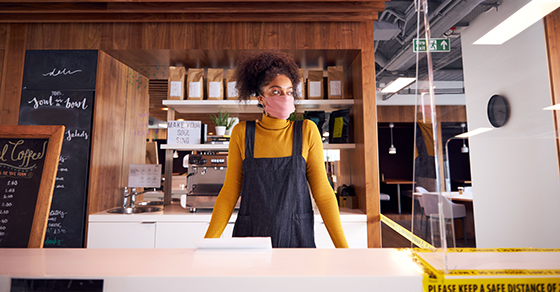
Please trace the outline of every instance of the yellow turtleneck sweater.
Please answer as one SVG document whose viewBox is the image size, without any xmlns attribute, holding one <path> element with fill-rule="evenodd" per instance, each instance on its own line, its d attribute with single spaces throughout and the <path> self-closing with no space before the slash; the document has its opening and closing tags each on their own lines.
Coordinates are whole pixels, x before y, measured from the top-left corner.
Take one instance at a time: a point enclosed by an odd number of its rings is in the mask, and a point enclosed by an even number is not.
<svg viewBox="0 0 560 292">
<path fill-rule="evenodd" d="M 327 229 L 336 248 L 347 248 L 348 246 L 341 224 L 336 198 L 327 178 L 324 163 L 323 149 L 320 134 L 315 124 L 309 120 L 304 120 L 302 131 L 303 135 L 302 156 L 306 160 L 307 176 L 311 191 Z M 229 220 L 240 195 L 243 174 L 242 167 L 242 162 L 245 158 L 245 136 L 246 122 L 241 122 L 234 127 L 230 139 L 226 177 L 223 186 L 215 203 L 210 224 L 205 237 L 210 238 L 217 238 L 221 236 Z M 256 123 L 254 153 L 255 158 L 262 158 L 283 157 L 292 155 L 293 127 L 294 122 L 269 117 L 263 114 L 262 121 Z"/>
</svg>

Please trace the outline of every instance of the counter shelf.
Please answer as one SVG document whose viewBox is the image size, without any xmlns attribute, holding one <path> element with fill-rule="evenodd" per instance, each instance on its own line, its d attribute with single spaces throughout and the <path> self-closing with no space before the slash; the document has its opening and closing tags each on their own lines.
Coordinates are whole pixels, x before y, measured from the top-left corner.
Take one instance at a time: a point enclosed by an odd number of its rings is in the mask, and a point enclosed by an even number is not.
<svg viewBox="0 0 560 292">
<path fill-rule="evenodd" d="M 225 111 L 226 110 L 230 113 L 261 113 L 262 109 L 257 107 L 258 101 L 256 100 L 249 100 L 245 102 L 240 102 L 237 100 L 163 100 L 161 104 L 180 113 L 209 113 L 216 112 L 217 108 L 221 108 Z M 295 104 L 298 112 L 309 111 L 324 111 L 328 112 L 350 108 L 354 103 L 354 99 L 320 99 L 316 100 L 310 99 L 302 99 L 300 100 L 296 100 Z"/>
<path fill-rule="evenodd" d="M 161 149 L 178 150 L 186 151 L 197 150 L 207 150 L 228 151 L 228 144 L 163 144 L 160 145 Z M 352 143 L 335 143 L 331 144 L 325 143 L 327 144 L 323 144 L 323 149 L 354 149 L 356 144 Z"/>
</svg>

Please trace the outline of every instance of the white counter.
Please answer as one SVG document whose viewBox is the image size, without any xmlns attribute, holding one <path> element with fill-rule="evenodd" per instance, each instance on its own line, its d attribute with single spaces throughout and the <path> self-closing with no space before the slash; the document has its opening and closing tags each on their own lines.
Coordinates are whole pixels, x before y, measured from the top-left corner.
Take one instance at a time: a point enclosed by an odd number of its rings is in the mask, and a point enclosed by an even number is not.
<svg viewBox="0 0 560 292">
<path fill-rule="evenodd" d="M 117 249 L 0 249 L 0 291 L 9 291 L 10 278 L 65 279 L 104 279 L 104 292 L 149 291 L 241 291 L 245 292 L 258 291 L 337 291 L 405 291 L 409 292 L 422 291 L 422 275 L 419 269 L 405 253 L 394 249 L 286 249 L 260 250 L 205 250 L 183 249 L 147 249 L 143 250 Z"/>
<path fill-rule="evenodd" d="M 116 214 L 103 211 L 89 215 L 89 222 L 94 222 L 129 221 L 133 222 L 138 221 L 147 221 L 156 220 L 159 222 L 209 222 L 212 214 L 212 210 L 204 209 L 200 209 L 196 212 L 192 213 L 187 209 L 183 208 L 177 203 L 173 203 L 170 205 L 166 205 L 163 211 L 148 213 L 126 214 Z M 341 208 L 340 213 L 342 222 L 366 222 L 367 218 L 365 214 L 358 209 Z M 323 222 L 318 210 L 314 210 L 315 214 L 315 222 Z M 229 222 L 234 223 L 237 217 L 237 210 L 235 210 L 230 218 Z"/>
<path fill-rule="evenodd" d="M 174 203 L 165 207 L 163 211 L 150 213 L 128 214 L 115 214 L 104 211 L 89 215 L 87 248 L 194 248 L 193 240 L 204 237 L 211 218 L 211 210 L 199 209 L 195 214 Z M 351 248 L 367 248 L 367 216 L 359 210 L 343 208 L 340 213 L 342 226 L 348 242 Z M 315 210 L 315 240 L 317 248 L 335 248 L 318 211 Z M 221 237 L 231 237 L 235 220 L 237 216 L 237 210 L 232 215 Z"/>
</svg>

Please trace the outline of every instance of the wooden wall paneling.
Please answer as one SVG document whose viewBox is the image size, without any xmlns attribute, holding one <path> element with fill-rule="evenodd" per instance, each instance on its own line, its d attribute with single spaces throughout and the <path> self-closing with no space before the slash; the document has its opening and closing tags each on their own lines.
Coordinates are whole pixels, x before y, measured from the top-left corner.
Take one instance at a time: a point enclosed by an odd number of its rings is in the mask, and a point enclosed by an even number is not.
<svg viewBox="0 0 560 292">
<path fill-rule="evenodd" d="M 354 150 L 348 150 L 340 149 L 340 160 L 338 163 L 338 168 L 339 170 L 337 178 L 338 186 L 342 186 L 344 184 L 349 185 L 353 185 L 354 181 L 356 181 L 355 176 L 359 173 L 353 173 Z M 359 196 L 363 197 L 363 193 Z"/>
<path fill-rule="evenodd" d="M 106 38 L 107 32 L 106 33 L 107 24 L 79 23 L 72 23 L 64 24 L 60 23 L 38 24 L 29 24 L 26 49 L 31 50 L 40 50 L 55 49 L 59 50 L 66 49 L 97 49 L 101 48 L 101 41 Z"/>
<path fill-rule="evenodd" d="M 170 23 L 145 23 L 141 25 L 142 33 L 142 38 L 143 42 L 142 49 L 166 49 L 170 48 L 170 42 L 171 38 L 170 34 Z"/>
<path fill-rule="evenodd" d="M 246 26 L 246 23 L 239 23 L 237 22 L 232 24 L 232 33 L 231 31 L 232 36 L 232 40 L 231 47 L 229 48 L 238 50 L 240 49 L 244 49 L 245 42 L 244 35 L 244 30 Z"/>
<path fill-rule="evenodd" d="M 4 50 L 6 49 L 8 29 L 9 29 L 9 24 L 0 24 L 0 50 Z"/>
<path fill-rule="evenodd" d="M 41 42 L 40 49 L 46 50 L 47 49 L 57 49 L 62 47 L 61 39 L 67 37 L 73 37 L 63 30 L 63 26 L 66 27 L 67 25 L 60 23 L 47 23 L 43 24 L 39 24 L 42 29 L 40 36 Z"/>
<path fill-rule="evenodd" d="M 278 49 L 280 48 L 285 49 L 285 43 L 281 43 L 280 41 L 279 34 L 279 23 L 275 22 L 266 22 L 268 23 L 263 23 L 263 40 L 261 46 L 259 46 L 259 49 L 273 48 Z"/>
<path fill-rule="evenodd" d="M 144 40 L 143 40 L 146 36 L 143 31 L 145 28 L 143 24 L 139 23 L 111 23 L 112 31 L 112 39 L 111 48 L 116 50 L 137 49 L 143 49 Z"/>
<path fill-rule="evenodd" d="M 2 82 L 3 68 L 5 52 L 3 49 L 0 49 L 0 91 L 1 93 L 2 86 Z M 2 100 L 0 98 L 0 104 L 2 104 Z"/>
<path fill-rule="evenodd" d="M 355 36 L 357 31 L 359 31 L 359 23 L 351 22 L 349 23 L 337 23 L 338 26 L 340 31 L 339 37 L 341 44 L 341 49 L 353 49 L 358 47 L 358 40 Z"/>
<path fill-rule="evenodd" d="M 293 23 L 285 22 L 281 22 L 283 23 L 277 23 L 278 25 L 278 39 L 283 48 L 291 50 L 296 49 L 297 41 L 298 36 L 296 35 L 295 26 L 297 26 Z"/>
<path fill-rule="evenodd" d="M 297 49 L 314 49 L 319 48 L 320 40 L 321 35 L 318 29 L 318 23 L 312 23 L 306 22 L 308 23 L 296 23 L 296 35 L 299 36 L 297 40 Z"/>
<path fill-rule="evenodd" d="M 76 44 L 74 43 L 79 40 L 79 36 L 73 34 L 72 29 L 71 29 L 73 25 L 70 23 L 56 23 L 57 27 L 59 31 L 57 34 L 52 36 L 52 37 L 56 36 L 58 43 L 51 47 L 51 49 L 66 49 L 75 48 Z"/>
<path fill-rule="evenodd" d="M 38 49 L 43 47 L 43 25 L 41 24 L 28 24 L 28 28 L 26 45 L 26 49 L 31 50 L 33 50 Z"/>
<path fill-rule="evenodd" d="M 367 202 L 366 202 L 368 226 L 368 247 L 381 247 L 380 203 L 379 196 L 380 187 L 379 184 L 378 163 L 377 130 L 377 109 L 375 96 L 375 74 L 373 22 L 361 22 L 360 37 L 362 52 L 362 68 L 363 114 L 364 116 L 362 125 L 363 129 L 364 156 L 365 169 L 359 173 L 365 179 L 366 195 Z"/>
<path fill-rule="evenodd" d="M 121 187 L 127 186 L 128 182 L 129 164 L 145 164 L 146 139 L 147 135 L 149 111 L 148 110 L 148 79 L 125 65 L 119 62 L 119 83 L 126 83 L 126 105 L 124 135 L 124 143 L 122 164 Z"/>
<path fill-rule="evenodd" d="M 414 106 L 377 106 L 378 118 L 378 123 L 386 122 L 403 123 L 407 122 L 412 123 L 415 121 L 415 113 Z"/>
<path fill-rule="evenodd" d="M 261 43 L 263 38 L 264 30 L 262 23 L 246 23 L 244 32 L 243 36 L 244 40 L 244 45 L 243 49 L 252 50 L 258 49 L 262 47 Z"/>
<path fill-rule="evenodd" d="M 466 112 L 466 106 L 462 105 L 458 106 L 454 105 L 439 105 L 441 106 L 436 106 L 436 111 L 440 122 L 465 122 L 467 121 Z"/>
<path fill-rule="evenodd" d="M 102 33 L 107 24 L 86 23 L 72 23 L 69 30 L 64 36 L 70 38 L 69 42 L 70 46 L 66 49 L 82 49 L 86 50 L 93 49 L 98 49 L 101 47 L 100 44 L 102 37 Z"/>
<path fill-rule="evenodd" d="M 92 148 L 90 162 L 90 170 L 88 198 L 88 215 L 122 204 L 122 174 L 123 152 L 125 150 L 124 139 L 127 85 L 126 80 L 124 65 L 102 51 L 99 51 L 94 116 L 92 134 Z"/>
<path fill-rule="evenodd" d="M 341 167 L 348 162 L 352 164 L 352 184 L 355 189 L 356 196 L 358 196 L 359 206 L 360 210 L 367 214 L 367 202 L 368 202 L 365 178 L 362 174 L 365 172 L 365 160 L 364 121 L 364 105 L 363 101 L 364 97 L 363 84 L 363 59 L 364 55 L 359 55 L 355 59 L 350 68 L 352 84 L 355 92 L 354 96 L 354 104 L 351 111 L 352 113 L 352 121 L 354 128 L 354 142 L 356 147 L 352 153 L 350 159 L 343 161 L 341 156 Z M 369 227 L 368 229 L 368 239 L 369 237 Z M 368 220 L 368 226 L 370 224 Z"/>
<path fill-rule="evenodd" d="M 320 35 L 322 36 L 321 41 L 322 39 L 322 43 L 321 47 L 325 48 L 340 49 L 341 47 L 341 41 L 339 28 L 339 24 L 334 22 L 330 22 L 332 23 L 324 23 L 322 27 L 322 31 Z"/>
<path fill-rule="evenodd" d="M 286 5 L 273 6 L 273 1 L 268 1 L 264 3 L 260 1 L 252 1 L 251 5 L 239 5 L 238 1 L 220 1 L 221 3 L 212 2 L 188 1 L 177 2 L 159 1 L 150 1 L 130 3 L 126 2 L 104 1 L 107 3 L 69 3 L 69 1 L 62 3 L 32 3 L 36 1 L 26 1 L 27 5 L 0 5 L 0 11 L 7 13 L 25 13 L 29 11 L 36 13 L 150 13 L 214 13 L 222 11 L 241 13 L 263 13 L 278 12 L 291 13 L 328 12 L 332 11 L 345 12 L 363 12 L 364 10 L 371 9 L 380 11 L 384 9 L 383 1 L 365 1 L 361 2 L 353 1 L 321 1 L 320 5 L 314 5 L 313 1 L 287 1 Z M 11 2 L 6 0 L 2 2 Z M 187 4 L 183 2 L 191 2 Z"/>
<path fill-rule="evenodd" d="M 239 38 L 237 31 L 234 30 L 234 24 L 229 22 L 224 23 L 214 23 L 213 46 L 216 49 L 230 49 L 235 48 L 234 43 L 236 40 L 233 38 Z"/>
<path fill-rule="evenodd" d="M 190 41 L 186 41 L 189 39 L 188 29 L 187 31 L 188 26 L 193 24 L 187 23 L 169 23 L 170 36 L 169 37 L 169 49 L 174 50 L 185 49 Z"/>
<path fill-rule="evenodd" d="M 545 29 L 549 70 L 551 89 L 552 94 L 551 99 L 551 105 L 560 104 L 560 9 L 557 9 L 545 17 Z M 560 111 L 556 110 L 552 111 L 556 136 L 557 158 L 559 167 L 560 169 L 560 138 L 559 134 L 560 128 Z"/>
<path fill-rule="evenodd" d="M 42 3 L 34 1 L 28 1 L 23 5 L 0 4 L 0 21 L 12 23 L 124 23 L 142 22 L 148 23 L 193 22 L 281 22 L 285 21 L 296 22 L 314 22 L 318 20 L 334 22 L 347 21 L 373 21 L 377 19 L 377 13 L 383 11 L 385 0 L 377 1 L 252 1 L 248 4 L 237 1 L 186 1 L 190 3 L 172 3 L 155 0 L 129 2 L 115 1 L 95 1 L 99 3 Z M 6 2 L 18 2 L 13 0 L 7 0 Z"/>
<path fill-rule="evenodd" d="M 396 123 L 415 123 L 415 106 L 409 105 L 405 106 L 377 106 L 378 118 L 378 123 L 387 123 L 391 122 Z M 440 122 L 466 122 L 466 107 L 463 105 L 443 105 L 441 106 L 436 106 L 436 111 Z"/>
<path fill-rule="evenodd" d="M 10 24 L 7 30 L 6 37 L 6 47 L 4 57 L 5 62 L 2 71 L 2 78 L 0 86 L 0 125 L 17 125 L 19 118 L 19 108 L 21 97 L 21 88 L 23 79 L 27 26 L 26 24 Z"/>
</svg>

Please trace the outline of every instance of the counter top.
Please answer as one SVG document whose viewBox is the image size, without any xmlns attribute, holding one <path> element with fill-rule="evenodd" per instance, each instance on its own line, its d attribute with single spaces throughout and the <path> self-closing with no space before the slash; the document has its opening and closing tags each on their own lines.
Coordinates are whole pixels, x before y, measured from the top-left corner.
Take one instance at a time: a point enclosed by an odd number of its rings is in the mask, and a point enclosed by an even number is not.
<svg viewBox="0 0 560 292">
<path fill-rule="evenodd" d="M 89 215 L 89 222 L 128 222 L 147 221 L 170 222 L 209 222 L 213 211 L 205 209 L 200 209 L 196 212 L 192 213 L 187 209 L 183 208 L 177 203 L 173 203 L 164 207 L 163 211 L 147 213 L 129 214 L 116 214 L 103 211 Z M 340 213 L 342 222 L 366 222 L 367 218 L 365 214 L 358 209 L 341 208 Z M 322 222 L 322 219 L 318 210 L 315 210 L 315 222 Z M 235 222 L 237 215 L 237 210 L 235 210 L 230 219 L 230 222 Z"/>
<path fill-rule="evenodd" d="M 10 278 L 67 279 L 104 279 L 104 292 L 121 291 L 240 291 L 246 292 L 260 291 L 422 291 L 422 273 L 405 252 L 394 249 L 285 249 L 259 250 L 149 249 L 134 250 L 128 249 L 0 249 L 0 257 L 2 261 L 0 268 L 0 291 L 9 291 Z"/>
</svg>

